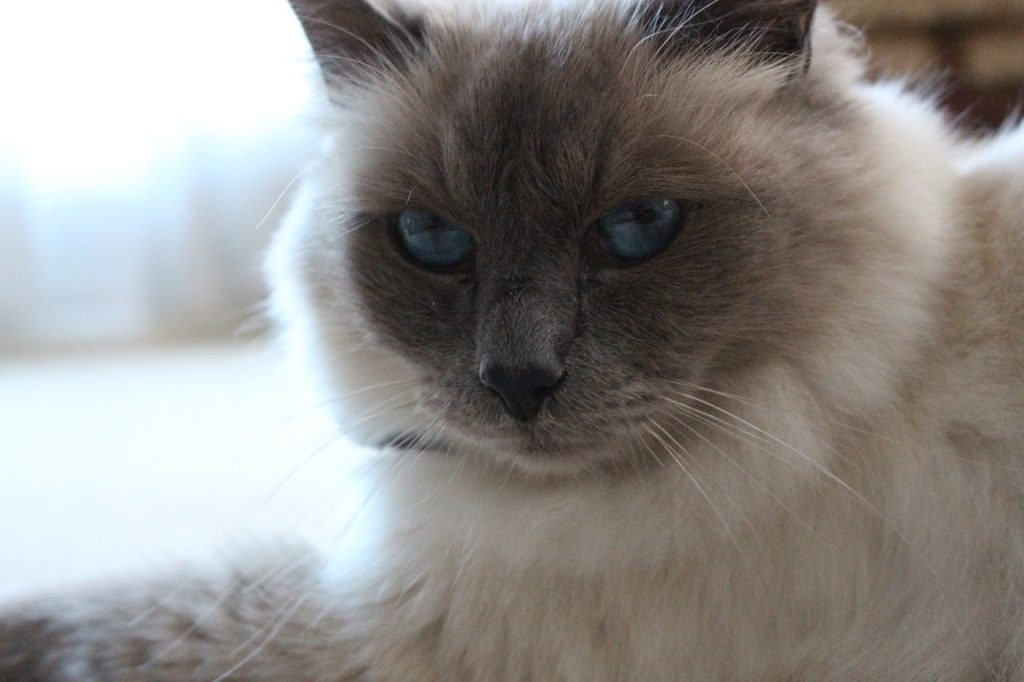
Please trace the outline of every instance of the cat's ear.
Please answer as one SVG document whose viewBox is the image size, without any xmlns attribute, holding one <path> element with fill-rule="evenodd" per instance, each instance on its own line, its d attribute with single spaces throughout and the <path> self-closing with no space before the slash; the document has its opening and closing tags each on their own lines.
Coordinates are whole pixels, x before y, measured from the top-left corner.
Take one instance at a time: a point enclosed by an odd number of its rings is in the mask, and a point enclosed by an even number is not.
<svg viewBox="0 0 1024 682">
<path fill-rule="evenodd" d="M 767 62 L 782 60 L 794 60 L 802 70 L 810 63 L 811 44 L 810 35 L 818 0 L 650 0 L 640 9 L 645 28 L 653 38 L 675 53 L 702 48 L 747 50 L 757 60 Z"/>
<path fill-rule="evenodd" d="M 312 47 L 325 78 L 347 77 L 368 70 L 379 69 L 382 65 L 399 63 L 413 51 L 423 44 L 423 29 L 420 21 L 397 13 L 387 16 L 365 0 L 289 0 Z"/>
</svg>

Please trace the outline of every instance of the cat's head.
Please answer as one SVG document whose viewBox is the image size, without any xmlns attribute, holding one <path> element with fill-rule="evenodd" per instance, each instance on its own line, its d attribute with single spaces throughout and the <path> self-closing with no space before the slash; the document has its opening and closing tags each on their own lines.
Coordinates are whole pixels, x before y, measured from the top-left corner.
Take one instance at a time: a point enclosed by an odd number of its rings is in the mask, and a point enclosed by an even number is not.
<svg viewBox="0 0 1024 682">
<path fill-rule="evenodd" d="M 883 246 L 856 227 L 873 219 L 871 157 L 858 141 L 862 121 L 844 95 L 859 68 L 831 17 L 811 0 L 612 0 L 559 7 L 505 7 L 423 16 L 381 11 L 363 0 L 292 0 L 321 66 L 329 97 L 331 146 L 313 173 L 312 219 L 288 229 L 281 239 L 307 319 L 305 328 L 350 430 L 369 441 L 403 440 L 466 447 L 530 472 L 566 472 L 644 457 L 665 440 L 707 427 L 686 412 L 696 398 L 766 364 L 801 360 L 828 337 L 874 275 L 864 264 Z"/>
</svg>

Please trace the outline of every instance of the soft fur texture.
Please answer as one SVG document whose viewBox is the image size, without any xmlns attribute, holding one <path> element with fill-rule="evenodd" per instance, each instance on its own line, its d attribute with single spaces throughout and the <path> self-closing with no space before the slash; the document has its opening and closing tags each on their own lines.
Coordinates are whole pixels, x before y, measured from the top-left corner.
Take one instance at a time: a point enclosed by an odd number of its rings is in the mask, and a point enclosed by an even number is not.
<svg viewBox="0 0 1024 682">
<path fill-rule="evenodd" d="M 193 584 L 121 598 L 103 595 L 41 607 L 0 629 L 0 669 L 22 679 L 637 680 L 1015 680 L 1024 671 L 1024 129 L 975 140 L 951 130 L 932 102 L 897 83 L 866 83 L 856 37 L 825 9 L 795 0 L 599 3 L 381 16 L 358 0 L 295 1 L 322 64 L 331 102 L 325 126 L 330 145 L 270 256 L 276 310 L 328 389 L 344 427 L 361 440 L 387 445 L 367 475 L 375 494 L 361 517 L 360 551 L 325 548 L 274 571 Z M 593 220 L 625 200 L 672 195 L 696 207 L 669 251 L 627 269 L 603 261 L 587 239 Z M 472 230 L 477 246 L 471 265 L 460 273 L 429 273 L 404 260 L 389 235 L 388 217 L 408 206 L 441 213 Z M 514 421 L 477 377 L 482 356 L 554 358 L 566 368 L 566 381 L 533 422 Z"/>
</svg>

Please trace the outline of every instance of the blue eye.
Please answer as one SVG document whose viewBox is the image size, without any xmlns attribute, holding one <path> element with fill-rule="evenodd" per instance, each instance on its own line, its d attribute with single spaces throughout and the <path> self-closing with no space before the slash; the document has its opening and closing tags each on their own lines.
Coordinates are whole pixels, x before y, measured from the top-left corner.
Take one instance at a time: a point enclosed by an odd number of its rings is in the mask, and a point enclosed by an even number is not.
<svg viewBox="0 0 1024 682">
<path fill-rule="evenodd" d="M 452 268 L 462 263 L 467 257 L 472 246 L 472 237 L 470 233 L 442 217 L 426 212 L 414 210 L 405 210 L 397 216 L 397 233 L 402 246 L 407 255 L 415 262 L 427 268 Z"/>
<path fill-rule="evenodd" d="M 683 210 L 678 202 L 665 199 L 635 201 L 620 207 L 602 217 L 598 223 L 598 231 L 606 247 L 613 255 L 622 260 L 638 262 L 650 259 L 662 252 L 673 241 L 681 226 L 683 215 Z"/>
</svg>

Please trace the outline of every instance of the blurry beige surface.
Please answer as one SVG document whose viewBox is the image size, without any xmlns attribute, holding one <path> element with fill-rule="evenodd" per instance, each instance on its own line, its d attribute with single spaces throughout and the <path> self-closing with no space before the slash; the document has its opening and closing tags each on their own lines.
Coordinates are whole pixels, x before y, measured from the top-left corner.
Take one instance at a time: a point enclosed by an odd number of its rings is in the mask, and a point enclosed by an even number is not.
<svg viewBox="0 0 1024 682">
<path fill-rule="evenodd" d="M 290 374 L 277 354 L 258 346 L 228 344 L 139 350 L 109 354 L 7 358 L 0 366 L 0 600 L 173 566 L 227 553 L 252 541 L 293 534 L 309 535 L 359 499 L 344 483 L 359 456 L 356 449 L 338 440 L 333 424 L 318 403 Z"/>
</svg>

